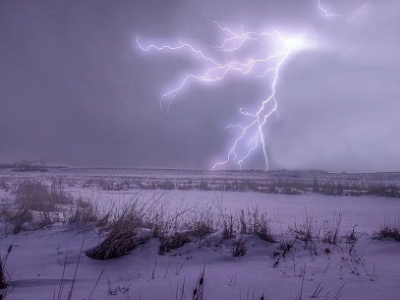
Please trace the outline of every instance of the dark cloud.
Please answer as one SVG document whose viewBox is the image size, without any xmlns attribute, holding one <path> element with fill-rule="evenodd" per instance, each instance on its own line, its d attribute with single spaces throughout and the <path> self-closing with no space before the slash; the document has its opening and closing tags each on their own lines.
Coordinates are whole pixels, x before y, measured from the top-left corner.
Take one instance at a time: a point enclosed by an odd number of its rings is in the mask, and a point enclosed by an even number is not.
<svg viewBox="0 0 400 300">
<path fill-rule="evenodd" d="M 259 82 L 235 77 L 215 85 L 193 84 L 178 96 L 169 114 L 159 112 L 159 96 L 190 70 L 196 69 L 197 63 L 185 56 L 168 53 L 153 54 L 140 52 L 135 45 L 136 36 L 147 42 L 182 39 L 205 45 L 219 41 L 218 33 L 207 18 L 215 19 L 239 29 L 242 23 L 246 29 L 257 30 L 277 27 L 287 32 L 308 32 L 318 39 L 318 47 L 293 56 L 284 69 L 278 89 L 279 117 L 273 116 L 266 129 L 271 166 L 275 168 L 318 168 L 351 171 L 384 171 L 400 169 L 400 144 L 397 134 L 400 123 L 399 113 L 400 81 L 400 3 L 396 0 L 374 1 L 325 1 L 327 6 L 344 14 L 350 14 L 361 7 L 364 13 L 354 22 L 323 18 L 313 0 L 193 1 L 173 0 L 161 1 L 77 1 L 0 1 L 0 161 L 24 158 L 43 158 L 50 161 L 75 165 L 94 165 L 206 169 L 225 154 L 233 134 L 223 128 L 238 120 L 238 107 L 252 108 L 265 93 L 267 87 Z M 261 153 L 257 153 L 245 167 L 262 169 L 264 165 Z"/>
</svg>

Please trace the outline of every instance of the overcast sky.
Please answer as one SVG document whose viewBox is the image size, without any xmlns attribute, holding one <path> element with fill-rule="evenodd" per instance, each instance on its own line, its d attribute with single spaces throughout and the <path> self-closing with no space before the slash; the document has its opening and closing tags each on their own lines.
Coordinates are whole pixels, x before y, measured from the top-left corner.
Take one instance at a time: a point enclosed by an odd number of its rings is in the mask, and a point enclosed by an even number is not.
<svg viewBox="0 0 400 300">
<path fill-rule="evenodd" d="M 50 162 L 81 166 L 98 166 L 209 169 L 216 161 L 224 159 L 234 135 L 225 126 L 239 121 L 238 107 L 251 108 L 269 92 L 269 82 L 234 75 L 215 85 L 191 84 L 174 100 L 169 113 L 160 112 L 160 96 L 187 73 L 199 71 L 199 66 L 193 58 L 178 52 L 143 52 L 134 44 L 138 35 L 143 42 L 176 43 L 178 39 L 205 46 L 221 40 L 221 34 L 208 17 L 239 30 L 243 26 L 247 30 L 281 30 L 287 33 L 307 33 L 315 39 L 315 47 L 295 54 L 284 66 L 277 90 L 279 116 L 273 115 L 265 130 L 271 168 L 301 169 L 314 168 L 336 171 L 400 171 L 400 2 L 396 0 L 321 0 L 325 7 L 333 12 L 343 14 L 344 18 L 326 18 L 318 8 L 316 0 L 112 0 L 68 0 L 63 1 L 41 0 L 2 0 L 0 4 L 0 161 L 42 158 Z M 259 150 L 244 164 L 244 168 L 264 169 L 263 153 Z M 349 23 L 346 17 L 359 11 L 363 13 Z"/>
</svg>

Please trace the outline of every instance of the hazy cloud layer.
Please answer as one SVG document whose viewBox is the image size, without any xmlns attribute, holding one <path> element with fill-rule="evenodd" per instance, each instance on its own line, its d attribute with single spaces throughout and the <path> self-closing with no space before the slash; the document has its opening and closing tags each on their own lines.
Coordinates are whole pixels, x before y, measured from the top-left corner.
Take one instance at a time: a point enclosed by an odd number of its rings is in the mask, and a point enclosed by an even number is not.
<svg viewBox="0 0 400 300">
<path fill-rule="evenodd" d="M 398 0 L 353 1 L 349 0 L 323 1 L 329 9 L 348 15 L 359 9 L 364 13 L 351 23 L 343 19 L 326 19 L 317 8 L 316 0 L 245 0 L 203 1 L 174 0 L 162 1 L 79 0 L 61 1 L 0 1 L 0 161 L 28 158 L 43 158 L 49 161 L 83 166 L 92 165 L 206 169 L 225 154 L 233 135 L 223 128 L 238 120 L 238 107 L 252 107 L 268 90 L 268 84 L 235 77 L 215 85 L 192 84 L 177 98 L 168 114 L 160 112 L 159 97 L 184 74 L 197 68 L 196 62 L 178 53 L 143 53 L 134 45 L 137 35 L 146 42 L 188 40 L 199 45 L 207 45 L 220 41 L 220 34 L 206 17 L 240 29 L 241 23 L 247 30 L 280 29 L 289 32 L 306 32 L 319 39 L 316 48 L 294 55 L 285 67 L 278 87 L 279 117 L 273 116 L 266 129 L 271 166 L 275 168 L 318 168 L 337 171 L 381 171 L 400 170 L 400 141 L 398 137 L 400 104 L 400 4 Z M 261 153 L 256 153 L 245 167 L 264 169 Z"/>
</svg>

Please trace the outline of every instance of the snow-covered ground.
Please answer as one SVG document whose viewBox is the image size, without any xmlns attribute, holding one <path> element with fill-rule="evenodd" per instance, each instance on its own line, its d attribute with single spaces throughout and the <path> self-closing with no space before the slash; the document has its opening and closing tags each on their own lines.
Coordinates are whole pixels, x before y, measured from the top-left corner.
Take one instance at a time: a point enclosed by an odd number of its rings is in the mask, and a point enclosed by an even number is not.
<svg viewBox="0 0 400 300">
<path fill-rule="evenodd" d="M 65 189 L 76 197 L 92 200 L 103 206 L 113 202 L 122 205 L 134 199 L 144 203 L 157 199 L 170 203 L 169 209 L 173 210 L 177 207 L 190 207 L 200 210 L 207 208 L 214 209 L 216 201 L 220 201 L 229 212 L 256 207 L 267 214 L 277 243 L 269 243 L 252 236 L 245 236 L 247 252 L 243 257 L 232 257 L 230 248 L 212 246 L 216 235 L 207 236 L 205 241 L 192 242 L 166 255 L 158 255 L 159 239 L 152 238 L 126 256 L 106 261 L 98 261 L 87 257 L 84 252 L 101 242 L 102 236 L 95 230 L 56 225 L 51 228 L 5 236 L 1 238 L 2 258 L 6 256 L 9 246 L 14 245 L 7 261 L 6 268 L 12 279 L 12 290 L 6 299 L 53 299 L 54 290 L 58 293 L 67 253 L 64 293 L 62 299 L 66 299 L 78 263 L 75 286 L 71 299 L 87 299 L 96 285 L 91 299 L 191 299 L 200 275 L 205 265 L 204 290 L 204 300 L 241 299 L 260 299 L 264 293 L 264 299 L 324 299 L 391 300 L 400 299 L 400 242 L 376 239 L 376 235 L 388 217 L 395 219 L 400 215 L 400 201 L 395 198 L 369 197 L 338 197 L 310 194 L 301 196 L 268 194 L 249 192 L 183 191 L 175 190 L 168 191 L 154 190 L 105 191 L 93 186 L 82 187 L 82 173 L 69 173 Z M 337 245 L 329 245 L 319 241 L 310 246 L 297 240 L 292 249 L 274 266 L 278 258 L 278 249 L 285 238 L 286 229 L 296 223 L 300 224 L 308 217 L 312 217 L 315 228 L 322 228 L 325 221 L 331 222 L 339 213 L 343 216 L 340 228 L 341 242 Z M 33 177 L 45 181 L 51 176 L 45 173 L 24 175 L 8 173 L 7 178 Z M 357 238 L 353 250 L 344 235 L 348 236 L 354 227 Z M 13 198 L 12 192 L 0 190 L 0 198 Z M 83 252 L 79 253 L 83 241 Z"/>
<path fill-rule="evenodd" d="M 14 182 L 32 178 L 50 181 L 55 178 L 62 178 L 65 184 L 73 186 L 81 186 L 85 187 L 94 186 L 100 187 L 104 190 L 113 189 L 113 190 L 139 188 L 148 188 L 155 184 L 159 184 L 159 187 L 163 187 L 165 182 L 174 184 L 182 188 L 197 186 L 202 183 L 207 184 L 209 188 L 225 186 L 230 183 L 236 182 L 240 184 L 254 183 L 261 186 L 272 183 L 272 182 L 291 185 L 297 184 L 312 185 L 316 180 L 320 184 L 339 184 L 350 187 L 353 186 L 362 186 L 366 187 L 371 185 L 388 186 L 400 186 L 400 173 L 330 173 L 323 171 L 314 170 L 306 171 L 290 171 L 282 170 L 263 172 L 265 171 L 218 171 L 176 170 L 129 169 L 83 168 L 51 168 L 46 172 L 41 173 L 35 172 L 14 172 L 9 169 L 0 169 L 0 180 L 4 179 Z M 114 185 L 109 188 L 109 184 Z M 205 189 L 201 187 L 197 189 Z"/>
</svg>

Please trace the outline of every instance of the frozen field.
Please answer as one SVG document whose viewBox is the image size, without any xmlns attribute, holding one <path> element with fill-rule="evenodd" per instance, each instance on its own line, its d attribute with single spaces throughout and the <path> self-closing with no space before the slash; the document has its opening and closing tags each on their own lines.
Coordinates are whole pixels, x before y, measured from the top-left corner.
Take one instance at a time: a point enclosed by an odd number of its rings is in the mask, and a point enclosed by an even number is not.
<svg viewBox="0 0 400 300">
<path fill-rule="evenodd" d="M 14 172 L 9 169 L 0 169 L 0 181 L 5 180 L 12 184 L 27 179 L 33 178 L 49 182 L 56 178 L 61 179 L 65 185 L 73 187 L 95 188 L 106 191 L 155 190 L 194 190 L 255 191 L 265 193 L 292 194 L 306 194 L 310 192 L 331 195 L 374 195 L 396 197 L 400 197 L 400 173 L 330 173 L 318 170 L 302 171 L 288 171 L 284 170 L 272 171 L 206 171 L 184 170 L 118 169 L 90 168 L 51 168 L 46 172 Z"/>
<path fill-rule="evenodd" d="M 182 181 L 186 180 L 190 181 L 205 181 L 209 182 L 216 181 L 222 182 L 238 180 L 249 180 L 253 181 L 262 180 L 282 180 L 302 182 L 312 182 L 316 179 L 321 182 L 340 183 L 362 183 L 367 184 L 378 183 L 400 185 L 400 173 L 387 172 L 379 173 L 330 173 L 320 170 L 298 171 L 292 171 L 280 170 L 264 172 L 265 171 L 221 171 L 166 169 L 168 170 L 148 169 L 119 169 L 97 168 L 50 168 L 48 172 L 39 173 L 35 172 L 13 172 L 9 169 L 0 169 L 0 178 L 8 177 L 15 178 L 39 177 L 44 178 L 60 177 L 65 179 L 68 183 L 82 184 L 91 179 L 128 180 L 146 183 L 147 182 L 165 180 Z"/>
<path fill-rule="evenodd" d="M 275 242 L 265 241 L 252 234 L 238 233 L 231 240 L 223 241 L 219 232 L 211 233 L 197 239 L 192 239 L 181 247 L 160 255 L 160 239 L 152 236 L 127 255 L 104 261 L 91 259 L 84 253 L 100 243 L 107 233 L 99 233 L 99 228 L 86 224 L 64 224 L 58 222 L 37 230 L 23 230 L 17 234 L 10 233 L 8 224 L 2 223 L 2 258 L 7 257 L 8 248 L 12 245 L 5 267 L 11 279 L 10 290 L 7 299 L 68 299 L 68 291 L 74 285 L 71 299 L 93 299 L 193 299 L 193 292 L 205 267 L 203 300 L 242 299 L 287 299 L 330 299 L 389 300 L 400 299 L 400 243 L 389 239 L 378 239 L 378 232 L 386 222 L 399 220 L 400 212 L 400 198 L 365 196 L 327 196 L 309 192 L 299 195 L 290 195 L 249 191 L 235 191 L 164 189 L 145 189 L 134 186 L 122 189 L 104 188 L 104 182 L 134 182 L 143 184 L 168 180 L 208 182 L 240 181 L 286 180 L 330 182 L 335 184 L 349 182 L 358 184 L 383 183 L 387 185 L 399 185 L 399 174 L 331 174 L 319 172 L 279 172 L 267 174 L 260 172 L 220 172 L 101 170 L 68 169 L 38 173 L 0 172 L 0 179 L 8 181 L 0 191 L 0 199 L 12 201 L 16 196 L 13 190 L 21 182 L 27 179 L 34 179 L 48 184 L 55 178 L 62 178 L 62 189 L 74 198 L 88 200 L 101 209 L 124 208 L 135 199 L 140 203 L 162 202 L 171 214 L 190 210 L 189 218 L 200 212 L 208 211 L 216 215 L 221 214 L 232 215 L 241 211 L 253 211 L 257 208 L 260 213 L 266 213 L 268 224 Z M 338 229 L 337 242 L 327 242 L 323 236 L 336 225 Z M 240 239 L 246 251 L 243 256 L 233 257 L 233 249 Z M 308 228 L 313 236 L 309 239 L 302 237 L 299 232 Z M 63 294 L 58 298 L 61 281 L 64 288 Z M 342 222 L 336 223 L 339 215 Z M 290 249 L 283 250 L 290 243 Z"/>
</svg>

